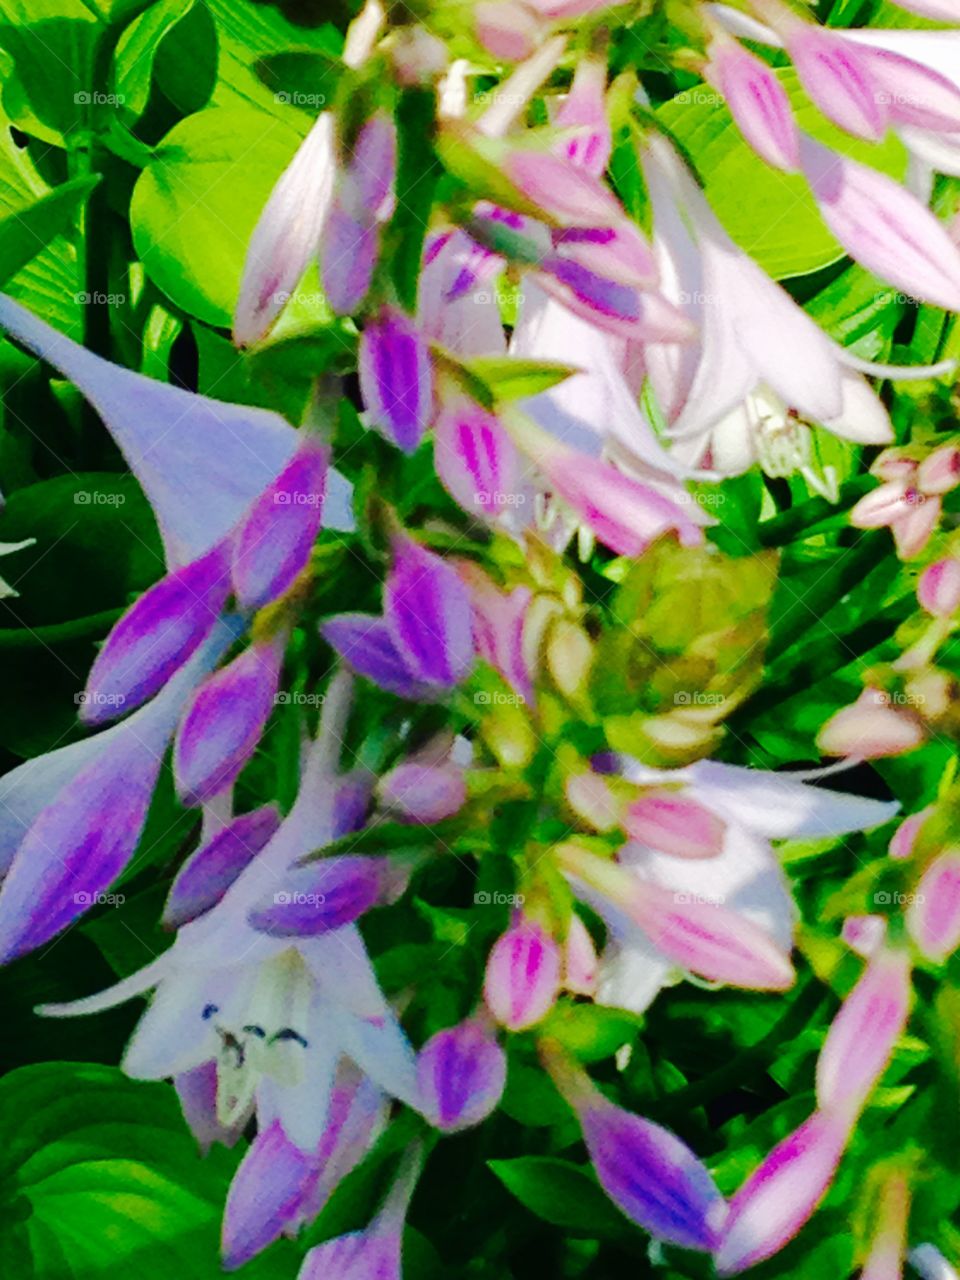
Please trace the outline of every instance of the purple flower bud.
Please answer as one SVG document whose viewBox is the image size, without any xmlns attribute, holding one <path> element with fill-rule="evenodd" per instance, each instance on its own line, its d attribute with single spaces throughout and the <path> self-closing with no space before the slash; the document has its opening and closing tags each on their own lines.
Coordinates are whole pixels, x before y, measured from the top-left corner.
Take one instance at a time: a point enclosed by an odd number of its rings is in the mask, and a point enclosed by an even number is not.
<svg viewBox="0 0 960 1280">
<path fill-rule="evenodd" d="M 214 627 L 229 595 L 230 583 L 227 544 L 220 544 L 207 554 L 168 575 L 148 590 L 117 622 L 97 656 L 90 673 L 81 707 L 81 719 L 88 724 L 98 724 L 134 709 L 154 696 L 185 661 L 195 652 Z"/>
<path fill-rule="evenodd" d="M 452 688 L 468 674 L 474 658 L 471 611 L 468 592 L 454 567 L 406 536 L 398 536 L 393 543 L 394 560 L 385 588 L 385 615 L 395 644 L 412 674 L 423 683 Z"/>
<path fill-rule="evenodd" d="M 420 682 L 411 670 L 394 641 L 391 629 L 385 619 L 363 614 L 343 614 L 330 619 L 320 628 L 324 637 L 356 673 L 366 677 L 384 689 L 410 699 L 420 698 L 423 693 Z"/>
<path fill-rule="evenodd" d="M 276 640 L 266 644 L 254 643 L 230 663 L 210 677 L 198 690 L 178 730 L 174 753 L 174 771 L 178 794 L 185 805 L 198 805 L 218 794 L 234 782 L 254 752 L 274 706 L 283 656 L 282 642 Z"/>
<path fill-rule="evenodd" d="M 310 1250 L 306 1255 L 297 1280 L 400 1280 L 402 1236 L 399 1231 L 380 1234 L 368 1230 L 349 1233 L 328 1241 Z"/>
<path fill-rule="evenodd" d="M 808 1220 L 830 1186 L 849 1135 L 849 1124 L 844 1116 L 818 1110 L 795 1131 L 777 1145 L 733 1198 L 722 1242 L 715 1259 L 717 1270 L 723 1276 L 735 1274 L 775 1254 L 791 1240 Z"/>
<path fill-rule="evenodd" d="M 519 914 L 517 919 L 496 942 L 489 955 L 485 972 L 484 995 L 487 1007 L 500 1024 L 515 1031 L 524 1029 L 542 1020 L 554 1005 L 560 989 L 562 958 L 560 948 L 538 923 Z"/>
<path fill-rule="evenodd" d="M 224 1268 L 233 1271 L 248 1261 L 287 1230 L 296 1226 L 301 1219 L 304 1200 L 315 1174 L 314 1161 L 287 1138 L 279 1121 L 275 1121 L 258 1133 L 237 1170 L 228 1192 L 223 1223 L 221 1248 Z"/>
<path fill-rule="evenodd" d="M 925 870 L 918 884 L 914 901 L 909 905 L 906 916 L 908 931 L 925 957 L 941 963 L 960 946 L 960 851 L 948 850 L 935 858 Z"/>
<path fill-rule="evenodd" d="M 387 884 L 391 867 L 388 859 L 362 856 L 344 856 L 323 859 L 287 871 L 282 878 L 283 887 L 250 911 L 248 918 L 253 928 L 276 937 L 309 937 L 333 931 L 353 922 L 377 903 Z"/>
<path fill-rule="evenodd" d="M 600 180 L 567 159 L 545 152 L 517 149 L 504 155 L 502 163 L 505 174 L 527 199 L 562 225 L 577 227 L 598 227 L 614 225 L 624 217 L 623 210 L 613 195 Z"/>
<path fill-rule="evenodd" d="M 471 1019 L 435 1034 L 422 1049 L 418 1058 L 418 1081 L 424 1112 L 436 1127 L 446 1132 L 453 1132 L 479 1124 L 494 1110 L 502 1095 L 506 1079 L 506 1056 L 491 1032 L 478 1019 Z"/>
<path fill-rule="evenodd" d="M 705 78 L 722 93 L 737 125 L 748 143 L 768 164 L 788 172 L 795 172 L 799 167 L 799 136 L 788 96 L 776 74 L 764 61 L 746 50 L 736 41 L 720 36 L 710 44 L 710 61 L 704 72 Z"/>
<path fill-rule="evenodd" d="M 605 1191 L 627 1216 L 658 1239 L 689 1249 L 710 1250 L 717 1246 L 726 1206 L 707 1169 L 687 1146 L 665 1128 L 611 1104 L 598 1095 L 578 1108 L 586 1144 L 599 1180 Z"/>
<path fill-rule="evenodd" d="M 281 818 L 278 810 L 272 805 L 267 805 L 236 818 L 193 854 L 182 867 L 173 883 L 164 910 L 163 925 L 176 930 L 213 907 L 248 864 L 270 841 L 280 825 Z"/>
<path fill-rule="evenodd" d="M 326 223 L 321 264 L 321 280 L 326 301 L 337 315 L 351 315 L 359 309 L 369 291 L 379 251 L 380 229 L 376 224 L 349 212 L 339 197 L 334 203 Z"/>
<path fill-rule="evenodd" d="M 422 824 L 432 824 L 455 815 L 465 803 L 467 793 L 463 769 L 451 762 L 427 764 L 411 761 L 398 764 L 381 778 L 378 788 L 378 797 L 382 806 L 403 821 Z"/>
<path fill-rule="evenodd" d="M 329 457 L 327 449 L 312 440 L 306 440 L 277 478 L 256 501 L 237 533 L 232 555 L 232 578 L 238 601 L 245 608 L 257 610 L 286 591 L 306 566 L 321 523 Z"/>
<path fill-rule="evenodd" d="M 367 121 L 358 134 L 347 170 L 344 184 L 351 209 L 359 216 L 364 216 L 374 222 L 385 222 L 391 217 L 395 206 L 394 190 L 397 164 L 397 131 L 392 117 L 380 111 Z"/>
<path fill-rule="evenodd" d="M 857 984 L 842 1005 L 831 1026 L 817 1062 L 817 1101 L 820 1108 L 837 1110 L 852 1115 L 858 1113 L 888 1064 L 895 1045 L 906 1025 L 911 997 L 910 960 L 905 952 L 883 949 L 874 955 Z"/>
<path fill-rule="evenodd" d="M 951 556 L 937 561 L 926 569 L 921 576 L 917 588 L 918 603 L 929 613 L 936 617 L 948 618 L 960 608 L 960 561 Z"/>
<path fill-rule="evenodd" d="M 415 452 L 429 426 L 433 411 L 433 376 L 429 350 L 418 328 L 404 313 L 395 308 L 384 307 L 377 318 L 366 325 L 361 336 L 359 358 L 359 374 L 362 397 L 371 425 L 405 453 Z"/>
<path fill-rule="evenodd" d="M 873 75 L 869 54 L 841 36 L 812 24 L 798 22 L 791 24 L 786 43 L 795 68 L 805 88 L 823 113 L 845 131 L 874 142 L 882 140 L 890 120 L 882 87 Z"/>
</svg>

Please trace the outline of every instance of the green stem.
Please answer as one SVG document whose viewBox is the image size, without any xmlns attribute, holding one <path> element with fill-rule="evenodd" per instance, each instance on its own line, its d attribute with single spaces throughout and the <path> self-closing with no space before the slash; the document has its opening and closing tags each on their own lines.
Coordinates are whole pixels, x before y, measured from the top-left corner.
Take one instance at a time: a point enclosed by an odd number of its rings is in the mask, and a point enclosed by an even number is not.
<svg viewBox="0 0 960 1280">
<path fill-rule="evenodd" d="M 54 645 L 81 640 L 98 638 L 121 617 L 125 610 L 121 608 L 115 608 L 63 623 L 49 624 L 32 627 L 0 629 L 0 650 L 15 650 Z"/>
</svg>

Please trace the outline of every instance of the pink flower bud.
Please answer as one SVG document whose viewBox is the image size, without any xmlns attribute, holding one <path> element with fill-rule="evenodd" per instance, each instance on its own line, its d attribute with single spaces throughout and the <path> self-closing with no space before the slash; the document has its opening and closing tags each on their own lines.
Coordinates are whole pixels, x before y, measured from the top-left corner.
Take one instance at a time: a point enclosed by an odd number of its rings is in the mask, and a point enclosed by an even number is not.
<svg viewBox="0 0 960 1280">
<path fill-rule="evenodd" d="M 911 998 L 910 961 L 906 952 L 883 949 L 872 957 L 860 979 L 842 1005 L 831 1026 L 818 1059 L 816 1076 L 817 1100 L 821 1108 L 839 1110 L 852 1116 L 859 1112 L 889 1063 L 894 1047 L 906 1026 Z"/>
<path fill-rule="evenodd" d="M 578 62 L 569 94 L 556 114 L 555 124 L 564 129 L 575 128 L 579 131 L 573 139 L 565 139 L 561 146 L 561 153 L 595 177 L 601 177 L 608 164 L 612 148 L 612 137 L 606 109 L 605 96 L 607 76 L 606 62 L 596 58 L 585 57 Z"/>
<path fill-rule="evenodd" d="M 931 564 L 922 574 L 918 584 L 917 593 L 918 602 L 929 613 L 938 617 L 950 617 L 960 606 L 960 561 L 952 557 L 948 557 Z"/>
<path fill-rule="evenodd" d="M 568 930 L 564 954 L 563 986 L 567 991 L 591 997 L 596 993 L 598 966 L 599 962 L 592 938 L 580 916 L 574 913 L 571 918 Z"/>
<path fill-rule="evenodd" d="M 917 475 L 918 486 L 926 493 L 942 495 L 954 489 L 960 482 L 960 448 L 954 445 L 945 445 L 935 450 L 919 464 Z"/>
<path fill-rule="evenodd" d="M 697 859 L 714 857 L 722 850 L 726 828 L 725 823 L 711 811 L 683 794 L 673 791 L 662 790 L 647 792 L 627 807 L 623 826 L 630 838 L 641 844 L 678 857 Z"/>
<path fill-rule="evenodd" d="M 849 1135 L 849 1126 L 845 1117 L 818 1110 L 795 1131 L 777 1145 L 733 1198 L 721 1246 L 715 1256 L 716 1267 L 721 1276 L 736 1274 L 775 1254 L 791 1240 L 809 1219 L 830 1186 Z"/>
<path fill-rule="evenodd" d="M 842 939 L 849 948 L 864 958 L 867 958 L 874 954 L 883 943 L 887 930 L 887 923 L 884 917 L 877 915 L 848 916 L 844 921 L 841 934 Z"/>
<path fill-rule="evenodd" d="M 454 1027 L 439 1032 L 428 1041 L 419 1054 L 417 1068 L 418 1083 L 424 1112 L 435 1126 L 445 1132 L 455 1132 L 481 1123 L 495 1108 L 503 1092 L 507 1069 L 506 1056 L 491 1031 L 478 1019 L 469 1019 Z"/>
<path fill-rule="evenodd" d="M 866 689 L 854 704 L 836 713 L 821 730 L 817 740 L 820 750 L 828 755 L 845 756 L 868 759 L 899 755 L 915 749 L 925 741 L 925 734 L 921 722 L 908 710 L 892 706 L 887 695 L 877 689 Z"/>
<path fill-rule="evenodd" d="M 788 96 L 776 74 L 764 61 L 746 50 L 737 41 L 722 37 L 713 41 L 709 50 L 710 60 L 704 72 L 705 78 L 722 93 L 738 127 L 751 147 L 770 165 L 788 172 L 795 172 L 799 167 L 799 137 Z"/>
<path fill-rule="evenodd" d="M 823 113 L 843 130 L 876 143 L 882 139 L 887 129 L 889 116 L 882 87 L 874 76 L 868 52 L 833 32 L 817 26 L 797 22 L 787 34 L 786 44 L 796 70 L 805 88 Z"/>
<path fill-rule="evenodd" d="M 935 805 L 929 805 L 922 810 L 909 816 L 900 823 L 889 844 L 888 851 L 890 857 L 900 860 L 909 858 L 914 851 L 916 840 L 920 830 L 926 820 L 934 810 Z"/>
<path fill-rule="evenodd" d="M 948 850 L 934 859 L 927 868 L 919 881 L 914 899 L 907 909 L 906 920 L 908 931 L 923 954 L 934 962 L 942 962 L 960 946 L 960 851 Z"/>
<path fill-rule="evenodd" d="M 543 25 L 540 19 L 524 5 L 510 0 L 491 0 L 476 5 L 474 11 L 475 30 L 478 40 L 493 57 L 507 61 L 520 61 L 532 55 L 543 32 Z"/>
<path fill-rule="evenodd" d="M 431 824 L 455 815 L 466 801 L 466 785 L 462 768 L 451 762 L 425 764 L 414 761 L 407 761 L 397 765 L 381 778 L 377 792 L 381 805 L 403 821 L 421 824 Z"/>
<path fill-rule="evenodd" d="M 484 986 L 486 1004 L 497 1021 L 511 1030 L 522 1030 L 542 1020 L 554 1005 L 560 988 L 562 954 L 555 940 L 534 920 L 519 915 L 511 926 L 496 942 L 488 958 Z"/>
</svg>

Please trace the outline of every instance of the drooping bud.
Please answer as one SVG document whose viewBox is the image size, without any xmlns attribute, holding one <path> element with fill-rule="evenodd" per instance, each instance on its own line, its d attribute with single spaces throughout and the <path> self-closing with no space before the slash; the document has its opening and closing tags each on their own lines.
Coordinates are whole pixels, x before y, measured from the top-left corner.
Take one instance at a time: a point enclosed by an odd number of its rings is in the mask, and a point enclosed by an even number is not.
<svg viewBox="0 0 960 1280">
<path fill-rule="evenodd" d="M 423 763 L 408 761 L 397 765 L 381 778 L 377 788 L 377 795 L 381 805 L 401 821 L 422 824 L 432 824 L 453 816 L 462 808 L 467 794 L 463 768 L 450 761 Z"/>
<path fill-rule="evenodd" d="M 439 1032 L 428 1041 L 419 1054 L 417 1067 L 418 1081 L 424 1112 L 434 1126 L 445 1132 L 455 1132 L 481 1123 L 497 1106 L 506 1082 L 506 1056 L 491 1031 L 478 1019 L 469 1019 L 457 1025 Z"/>
<path fill-rule="evenodd" d="M 811 1216 L 831 1184 L 849 1135 L 849 1126 L 844 1116 L 818 1110 L 796 1130 L 776 1146 L 733 1198 L 721 1245 L 715 1257 L 716 1267 L 721 1276 L 736 1274 L 775 1254 L 795 1236 Z"/>
<path fill-rule="evenodd" d="M 922 724 L 908 709 L 892 706 L 887 696 L 880 690 L 866 689 L 856 702 L 836 713 L 821 730 L 817 740 L 820 750 L 828 755 L 844 756 L 867 759 L 898 755 L 915 749 L 925 741 L 925 734 Z"/>
<path fill-rule="evenodd" d="M 841 36 L 816 25 L 799 22 L 791 25 L 786 41 L 788 51 L 804 87 L 826 116 L 847 132 L 874 142 L 882 140 L 889 122 L 889 110 L 880 86 L 872 72 L 869 53 Z"/>
<path fill-rule="evenodd" d="M 918 602 L 929 613 L 936 617 L 948 618 L 960 608 L 960 560 L 953 557 L 948 557 L 931 564 L 921 575 L 917 589 Z"/>
<path fill-rule="evenodd" d="M 272 805 L 266 805 L 233 820 L 191 856 L 178 873 L 171 888 L 163 913 L 164 927 L 177 929 L 212 908 L 244 869 L 272 838 L 280 824 L 280 812 Z"/>
<path fill-rule="evenodd" d="M 722 850 L 726 829 L 725 823 L 716 814 L 682 793 L 663 789 L 648 791 L 629 804 L 625 811 L 623 826 L 630 838 L 641 844 L 678 857 L 699 859 L 714 857 Z"/>
<path fill-rule="evenodd" d="M 891 840 L 888 849 L 889 856 L 898 860 L 908 859 L 912 855 L 919 832 L 925 822 L 934 810 L 935 806 L 929 805 L 922 810 L 909 816 L 900 823 Z"/>
<path fill-rule="evenodd" d="M 910 962 L 906 952 L 883 949 L 872 957 L 860 979 L 840 1008 L 830 1028 L 817 1062 L 817 1100 L 820 1107 L 853 1116 L 858 1113 L 888 1064 L 895 1045 L 906 1025 L 911 997 Z"/>
<path fill-rule="evenodd" d="M 575 994 L 593 996 L 597 989 L 599 961 L 592 937 L 580 916 L 574 912 L 570 919 L 564 951 L 563 977 L 562 981 L 564 989 Z"/>
<path fill-rule="evenodd" d="M 119 619 L 99 652 L 91 670 L 81 704 L 80 718 L 87 724 L 99 724 L 132 710 L 153 697 L 196 650 L 216 624 L 231 590 L 227 546 L 222 543 L 202 557 L 167 575 L 151 588 Z"/>
<path fill-rule="evenodd" d="M 399 309 L 384 306 L 376 318 L 365 326 L 360 340 L 359 369 L 361 392 L 370 424 L 405 453 L 414 454 L 428 428 L 433 412 L 433 377 L 429 351 L 423 337 L 414 323 Z"/>
<path fill-rule="evenodd" d="M 275 937 L 310 937 L 333 931 L 353 922 L 377 903 L 388 884 L 391 868 L 389 858 L 345 855 L 319 859 L 304 866 L 288 869 L 280 879 L 284 887 L 274 892 L 250 911 L 248 918 L 252 928 Z"/>
<path fill-rule="evenodd" d="M 259 609 L 285 592 L 307 565 L 322 519 L 329 458 L 328 450 L 316 441 L 308 439 L 300 447 L 288 465 L 256 501 L 237 532 L 233 548 L 231 572 L 238 603 L 246 609 Z"/>
<path fill-rule="evenodd" d="M 467 591 L 454 567 L 406 536 L 398 536 L 393 543 L 394 560 L 385 588 L 385 614 L 395 643 L 412 673 L 423 682 L 451 689 L 464 678 L 472 665 L 474 653 L 471 610 Z"/>
<path fill-rule="evenodd" d="M 487 1006 L 499 1023 L 513 1031 L 521 1030 L 540 1022 L 554 1005 L 560 988 L 562 957 L 558 944 L 537 922 L 519 913 L 514 922 L 494 945 L 488 958 L 484 984 L 484 995 Z"/>
<path fill-rule="evenodd" d="M 767 163 L 786 172 L 795 172 L 799 167 L 799 136 L 788 97 L 782 84 L 771 67 L 736 41 L 721 35 L 712 42 L 709 49 L 709 61 L 704 70 L 704 78 L 723 95 L 738 127 L 746 140 Z"/>
<path fill-rule="evenodd" d="M 942 962 L 960 946 L 960 852 L 951 849 L 937 856 L 925 870 L 918 884 L 914 899 L 907 908 L 906 918 L 908 931 L 925 957 L 936 962 Z"/>
<path fill-rule="evenodd" d="M 254 643 L 200 686 L 178 730 L 174 753 L 174 773 L 178 794 L 185 805 L 198 805 L 218 794 L 234 782 L 254 752 L 275 704 L 283 655 L 283 641 L 275 640 L 266 644 Z"/>
<path fill-rule="evenodd" d="M 521 481 L 519 457 L 515 445 L 496 417 L 465 397 L 459 397 L 444 404 L 435 426 L 435 463 L 439 479 L 463 509 L 488 521 L 513 520 L 528 502 L 527 486 Z"/>
</svg>

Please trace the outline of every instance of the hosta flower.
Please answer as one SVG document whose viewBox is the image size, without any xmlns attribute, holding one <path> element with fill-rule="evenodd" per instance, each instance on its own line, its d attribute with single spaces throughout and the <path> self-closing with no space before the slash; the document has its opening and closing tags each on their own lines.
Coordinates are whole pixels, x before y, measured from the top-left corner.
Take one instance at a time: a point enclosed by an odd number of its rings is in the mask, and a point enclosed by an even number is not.
<svg viewBox="0 0 960 1280">
<path fill-rule="evenodd" d="M 326 695 L 320 732 L 308 755 L 296 804 L 272 838 L 247 864 L 214 907 L 180 929 L 174 945 L 146 967 L 99 995 L 43 1010 L 58 1017 L 95 1013 L 152 990 L 154 996 L 124 1054 L 123 1069 L 135 1079 L 177 1077 L 215 1061 L 217 1072 L 216 1111 L 220 1126 L 232 1128 L 256 1111 L 262 1128 L 278 1120 L 286 1139 L 305 1152 L 316 1152 L 326 1130 L 339 1063 L 346 1057 L 388 1094 L 418 1104 L 415 1057 L 377 984 L 359 932 L 353 924 L 303 936 L 260 931 L 251 922 L 265 897 L 286 906 L 291 864 L 342 834 L 336 826 L 337 760 L 349 695 L 349 680 L 339 676 Z"/>
<path fill-rule="evenodd" d="M 533 918 L 518 912 L 515 919 L 494 945 L 487 960 L 484 983 L 484 996 L 488 1010 L 500 1024 L 514 1031 L 525 1029 L 541 1021 L 554 1005 L 560 990 L 562 969 L 562 954 L 558 944 L 543 925 Z"/>
<path fill-rule="evenodd" d="M 883 451 L 870 470 L 884 482 L 856 504 L 850 514 L 851 523 L 860 528 L 889 527 L 894 537 L 898 553 L 904 559 L 911 559 L 922 551 L 939 523 L 942 510 L 942 496 L 960 484 L 960 451 L 954 445 L 946 445 L 934 450 L 921 463 L 895 450 Z"/>
<path fill-rule="evenodd" d="M 852 363 L 787 294 L 728 238 L 697 187 L 667 143 L 657 138 L 647 146 L 645 169 L 654 209 L 655 242 L 668 295 L 684 300 L 702 328 L 698 343 L 687 346 L 644 346 L 644 362 L 679 456 L 694 465 L 706 457 L 720 470 L 735 474 L 773 453 L 776 439 L 786 431 L 808 431 L 795 418 L 821 425 L 842 437 L 863 443 L 885 443 L 893 437 L 886 411 Z M 798 463 L 804 464 L 803 445 L 795 445 Z"/>
<path fill-rule="evenodd" d="M 368 423 L 404 452 L 410 454 L 415 452 L 430 424 L 433 414 L 433 378 L 430 354 L 425 340 L 414 323 L 398 309 L 385 307 L 364 328 L 360 338 L 359 371 L 361 391 Z"/>
<path fill-rule="evenodd" d="M 611 935 L 600 966 L 598 1000 L 638 1011 L 645 1009 L 679 966 L 716 980 L 763 988 L 787 986 L 793 980 L 789 957 L 795 914 L 789 888 L 769 840 L 837 835 L 882 824 L 896 812 L 897 805 L 830 791 L 784 775 L 704 761 L 680 770 L 662 770 L 620 759 L 622 775 L 660 801 L 652 814 L 649 799 L 628 818 L 636 837 L 619 851 L 617 864 L 607 869 L 574 859 L 566 865 L 575 887 L 605 919 Z M 667 822 L 664 810 L 672 794 L 679 817 L 693 805 L 694 822 L 689 815 L 681 826 L 696 847 L 677 847 L 677 827 Z"/>
<path fill-rule="evenodd" d="M 342 614 L 328 620 L 321 629 L 325 638 L 354 670 L 388 690 L 408 698 L 438 698 L 453 689 L 468 673 L 474 657 L 468 593 L 453 566 L 404 535 L 394 540 L 394 558 L 384 591 L 384 615 Z"/>
<path fill-rule="evenodd" d="M 423 1111 L 435 1126 L 445 1132 L 455 1132 L 481 1123 L 497 1106 L 506 1084 L 507 1062 L 506 1055 L 481 1015 L 436 1033 L 424 1046 L 418 1056 L 418 1078 Z"/>
</svg>

